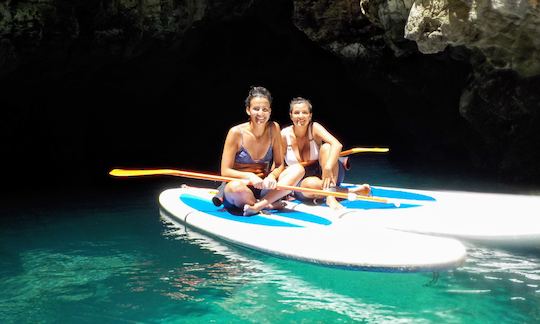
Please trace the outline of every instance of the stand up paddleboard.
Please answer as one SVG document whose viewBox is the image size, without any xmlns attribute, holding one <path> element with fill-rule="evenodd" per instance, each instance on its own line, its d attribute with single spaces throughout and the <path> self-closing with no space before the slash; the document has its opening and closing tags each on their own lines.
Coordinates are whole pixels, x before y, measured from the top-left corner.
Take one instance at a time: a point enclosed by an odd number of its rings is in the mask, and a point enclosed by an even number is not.
<svg viewBox="0 0 540 324">
<path fill-rule="evenodd" d="M 466 250 L 463 244 L 456 240 L 393 230 L 378 226 L 352 226 L 335 215 L 315 214 L 309 211 L 289 210 L 274 211 L 249 217 L 235 216 L 223 209 L 212 204 L 211 199 L 216 191 L 212 189 L 187 187 L 165 190 L 159 196 L 161 211 L 189 228 L 239 246 L 271 254 L 280 257 L 327 266 L 358 270 L 398 272 L 436 271 L 452 269 L 460 266 L 466 258 Z"/>
<path fill-rule="evenodd" d="M 343 206 L 347 208 L 339 212 L 342 220 L 354 226 L 378 226 L 390 229 L 433 235 L 451 237 L 478 244 L 505 247 L 532 249 L 540 249 L 540 196 L 515 195 L 509 194 L 480 193 L 453 191 L 434 191 L 394 188 L 387 187 L 372 187 L 372 192 L 374 196 L 387 198 L 394 203 L 384 203 L 365 201 L 342 201 Z M 309 212 L 318 215 L 337 214 L 325 206 L 309 206 L 298 202 L 291 203 L 288 207 L 298 211 Z M 344 185 L 348 187 L 354 187 L 353 183 Z"/>
</svg>

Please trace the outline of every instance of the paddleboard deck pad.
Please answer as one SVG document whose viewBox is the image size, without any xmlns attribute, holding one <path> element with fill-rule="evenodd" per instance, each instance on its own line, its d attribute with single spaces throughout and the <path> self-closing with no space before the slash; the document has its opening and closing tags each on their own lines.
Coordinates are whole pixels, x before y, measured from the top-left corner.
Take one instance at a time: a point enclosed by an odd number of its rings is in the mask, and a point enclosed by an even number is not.
<svg viewBox="0 0 540 324">
<path fill-rule="evenodd" d="M 353 226 L 337 213 L 315 213 L 311 210 L 284 209 L 279 211 L 273 210 L 266 213 L 248 217 L 232 215 L 221 207 L 217 207 L 211 202 L 215 189 L 184 187 L 164 190 L 158 197 L 161 211 L 187 227 L 235 245 L 285 258 L 326 266 L 355 270 L 399 272 L 443 271 L 459 267 L 466 259 L 466 247 L 460 242 L 451 238 L 445 238 L 394 230 L 379 226 L 373 226 L 367 223 L 362 226 Z M 399 210 L 412 209 L 412 206 L 401 205 Z M 329 210 L 329 208 L 319 206 L 318 209 Z M 290 206 L 298 207 L 297 203 Z"/>
</svg>

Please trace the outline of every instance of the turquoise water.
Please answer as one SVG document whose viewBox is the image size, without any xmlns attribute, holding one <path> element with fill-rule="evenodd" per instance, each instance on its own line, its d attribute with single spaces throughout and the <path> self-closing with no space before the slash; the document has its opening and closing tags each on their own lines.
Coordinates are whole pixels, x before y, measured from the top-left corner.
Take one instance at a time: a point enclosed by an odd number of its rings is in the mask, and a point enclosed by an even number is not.
<svg viewBox="0 0 540 324">
<path fill-rule="evenodd" d="M 436 281 L 431 273 L 414 273 L 410 274 L 359 272 L 328 268 L 285 260 L 223 244 L 184 228 L 159 214 L 156 200 L 160 187 L 154 186 L 145 189 L 70 199 L 66 204 L 38 202 L 20 208 L 3 208 L 0 223 L 0 323 L 158 323 L 246 322 L 269 323 L 281 322 L 308 323 L 314 322 L 421 323 L 531 323 L 540 321 L 540 251 L 512 251 L 468 245 L 468 259 L 461 268 L 441 273 Z M 440 186 L 446 183 L 455 187 L 470 184 L 471 179 L 445 181 L 444 177 L 413 183 L 418 177 L 393 168 L 381 161 L 365 159 L 348 179 L 352 182 L 369 182 L 383 185 Z M 501 191 L 509 188 L 499 184 L 475 182 L 475 188 L 491 188 Z M 379 173 L 379 180 L 360 177 L 363 172 L 371 174 Z"/>
</svg>

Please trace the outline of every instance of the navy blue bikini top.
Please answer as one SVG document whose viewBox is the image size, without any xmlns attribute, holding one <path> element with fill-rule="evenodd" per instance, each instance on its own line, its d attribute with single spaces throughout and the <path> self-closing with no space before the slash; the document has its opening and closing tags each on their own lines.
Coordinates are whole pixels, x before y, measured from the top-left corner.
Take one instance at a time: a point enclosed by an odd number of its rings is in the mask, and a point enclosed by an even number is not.
<svg viewBox="0 0 540 324">
<path fill-rule="evenodd" d="M 243 165 L 250 164 L 256 165 L 265 164 L 265 169 L 268 170 L 272 164 L 273 160 L 273 156 L 272 133 L 272 129 L 271 127 L 269 133 L 271 141 L 268 149 L 265 155 L 262 159 L 256 160 L 253 159 L 250 154 L 247 150 L 243 145 L 243 131 L 241 131 L 241 141 L 240 150 L 236 153 L 235 158 L 235 163 Z"/>
</svg>

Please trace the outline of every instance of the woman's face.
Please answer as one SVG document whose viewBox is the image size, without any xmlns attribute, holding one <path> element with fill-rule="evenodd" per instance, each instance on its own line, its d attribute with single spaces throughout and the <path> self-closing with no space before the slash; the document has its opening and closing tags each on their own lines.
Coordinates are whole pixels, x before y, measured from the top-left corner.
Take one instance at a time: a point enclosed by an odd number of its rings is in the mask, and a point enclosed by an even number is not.
<svg viewBox="0 0 540 324">
<path fill-rule="evenodd" d="M 293 125 L 298 126 L 306 126 L 310 123 L 312 115 L 307 104 L 305 103 L 299 103 L 293 105 L 291 110 L 290 113 L 290 117 L 293 124 Z"/>
<path fill-rule="evenodd" d="M 264 124 L 269 121 L 271 113 L 271 108 L 270 103 L 267 98 L 261 97 L 253 97 L 250 102 L 250 106 L 246 108 L 246 111 L 249 116 L 251 121 L 256 124 Z"/>
</svg>

